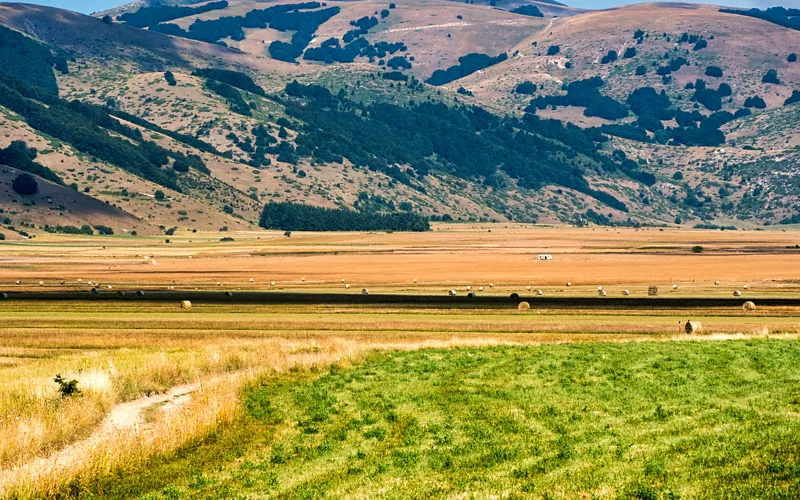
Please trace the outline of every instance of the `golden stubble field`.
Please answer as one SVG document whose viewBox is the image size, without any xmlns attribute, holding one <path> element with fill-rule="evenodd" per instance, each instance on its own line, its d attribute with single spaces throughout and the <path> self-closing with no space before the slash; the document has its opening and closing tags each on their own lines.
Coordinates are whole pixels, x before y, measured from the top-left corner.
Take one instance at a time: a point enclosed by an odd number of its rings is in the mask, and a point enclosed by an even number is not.
<svg viewBox="0 0 800 500">
<path fill-rule="evenodd" d="M 173 450 L 239 419 L 242 391 L 261 379 L 292 371 L 321 371 L 334 364 L 345 367 L 357 363 L 370 351 L 545 343 L 714 341 L 736 339 L 796 339 L 800 333 L 800 308 L 760 306 L 750 313 L 736 307 L 616 309 L 610 306 L 562 309 L 538 307 L 533 297 L 531 311 L 517 311 L 515 302 L 503 308 L 410 305 L 273 305 L 236 303 L 211 304 L 200 301 L 183 310 L 176 301 L 25 301 L 14 298 L 14 291 L 86 290 L 89 282 L 100 283 L 102 295 L 124 290 L 238 290 L 359 293 L 367 286 L 371 294 L 444 295 L 452 288 L 462 295 L 483 285 L 483 294 L 500 295 L 541 289 L 545 297 L 597 296 L 597 286 L 603 286 L 611 298 L 627 288 L 633 296 L 645 296 L 648 285 L 659 285 L 663 297 L 730 297 L 734 288 L 743 291 L 742 300 L 800 297 L 800 271 L 797 233 L 780 231 L 736 232 L 536 228 L 508 225 L 437 225 L 431 233 L 312 234 L 267 232 L 237 233 L 181 233 L 165 238 L 41 236 L 27 242 L 0 243 L 0 291 L 8 291 L 9 299 L 0 301 L 0 433 L 0 496 L 37 497 L 56 494 L 78 476 L 86 480 Z M 53 380 L 59 374 L 78 381 L 81 397 L 61 397 Z M 688 319 L 703 321 L 706 333 L 702 337 L 684 335 L 681 324 Z M 553 254 L 553 261 L 538 261 L 539 253 Z"/>
<path fill-rule="evenodd" d="M 179 232 L 167 238 L 101 238 L 43 235 L 29 242 L 0 245 L 0 288 L 8 292 L 19 290 L 87 289 L 89 281 L 114 289 L 194 289 L 325 291 L 359 293 L 364 286 L 372 292 L 436 294 L 484 286 L 484 293 L 503 294 L 541 289 L 550 296 L 596 295 L 598 286 L 610 287 L 609 295 L 628 288 L 633 296 L 646 293 L 647 285 L 657 285 L 670 296 L 730 296 L 737 289 L 751 299 L 767 295 L 793 297 L 800 293 L 800 236 L 794 231 L 705 231 L 672 229 L 536 228 L 522 225 L 439 225 L 427 233 L 293 233 L 289 238 L 280 232 L 197 233 Z M 553 255 L 553 260 L 539 261 L 539 254 Z M 703 247 L 700 254 L 692 250 L 697 246 Z M 227 236 L 235 241 L 219 241 Z"/>
</svg>

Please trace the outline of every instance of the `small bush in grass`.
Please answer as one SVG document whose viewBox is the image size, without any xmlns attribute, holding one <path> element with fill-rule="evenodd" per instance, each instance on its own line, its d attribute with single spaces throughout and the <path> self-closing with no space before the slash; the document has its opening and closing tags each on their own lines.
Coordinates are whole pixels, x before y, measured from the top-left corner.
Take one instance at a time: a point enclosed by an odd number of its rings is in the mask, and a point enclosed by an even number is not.
<svg viewBox="0 0 800 500">
<path fill-rule="evenodd" d="M 33 195 L 37 193 L 39 189 L 38 182 L 32 175 L 25 173 L 21 173 L 12 181 L 12 189 L 17 193 L 21 195 Z"/>
<path fill-rule="evenodd" d="M 72 380 L 68 380 L 64 378 L 59 374 L 53 379 L 58 386 L 58 392 L 62 398 L 67 397 L 77 396 L 82 393 L 78 387 L 78 381 L 74 379 Z"/>
<path fill-rule="evenodd" d="M 704 251 L 704 247 L 698 245 L 692 247 L 692 252 L 695 253 L 701 253 Z"/>
</svg>

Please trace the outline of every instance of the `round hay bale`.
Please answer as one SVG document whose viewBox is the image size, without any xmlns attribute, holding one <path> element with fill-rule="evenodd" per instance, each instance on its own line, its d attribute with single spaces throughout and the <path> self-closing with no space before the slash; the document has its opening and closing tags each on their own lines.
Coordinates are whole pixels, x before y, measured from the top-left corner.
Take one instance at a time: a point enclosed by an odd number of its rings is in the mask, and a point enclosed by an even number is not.
<svg viewBox="0 0 800 500">
<path fill-rule="evenodd" d="M 192 303 L 191 302 L 187 300 L 184 300 L 180 302 L 180 308 L 183 309 L 191 309 L 192 305 Z"/>
<path fill-rule="evenodd" d="M 478 289 L 479 292 L 483 292 L 484 291 L 484 287 L 482 286 L 481 285 Z"/>
<path fill-rule="evenodd" d="M 518 310 L 521 311 L 527 311 L 531 309 L 531 307 L 529 303 L 525 301 L 523 301 L 518 304 Z"/>
<path fill-rule="evenodd" d="M 8 294 L 4 292 L 0 293 L 0 299 L 4 299 L 2 300 L 8 299 Z"/>
<path fill-rule="evenodd" d="M 170 287 L 169 285 L 169 290 L 174 290 L 175 288 L 175 287 L 171 285 Z"/>
<path fill-rule="evenodd" d="M 603 297 L 607 296 L 607 292 L 605 290 L 601 290 L 599 294 L 602 298 Z"/>
<path fill-rule="evenodd" d="M 233 292 L 229 291 L 226 291 L 225 294 L 226 297 L 231 297 L 233 296 Z"/>
<path fill-rule="evenodd" d="M 714 284 L 718 286 L 720 283 L 720 281 L 716 280 L 715 280 Z"/>
<path fill-rule="evenodd" d="M 543 291 L 540 289 L 538 290 L 537 291 L 537 295 L 541 296 L 543 295 Z"/>
<path fill-rule="evenodd" d="M 217 286 L 221 286 L 223 284 L 221 282 L 217 282 Z"/>
<path fill-rule="evenodd" d="M 742 287 L 747 290 L 748 288 L 749 290 L 749 285 L 747 284 L 746 284 Z"/>
<path fill-rule="evenodd" d="M 344 283 L 342 284 L 346 283 L 346 279 L 342 278 L 344 279 L 341 279 L 341 283 Z"/>
<path fill-rule="evenodd" d="M 414 279 L 413 282 L 415 284 L 419 283 L 418 282 L 418 279 Z"/>
<path fill-rule="evenodd" d="M 602 286 L 598 286 L 597 289 L 598 292 L 602 292 L 603 291 L 603 287 Z"/>
<path fill-rule="evenodd" d="M 254 278 L 250 278 L 249 281 L 250 283 L 254 283 Z"/>
<path fill-rule="evenodd" d="M 750 301 L 746 301 L 743 305 L 743 310 L 746 311 L 752 311 L 756 310 L 756 306 L 754 302 Z"/>
<path fill-rule="evenodd" d="M 470 286 L 466 286 L 466 291 L 471 291 L 472 287 Z"/>
<path fill-rule="evenodd" d="M 15 284 L 20 285 L 21 283 L 21 281 L 20 280 L 16 280 Z"/>
<path fill-rule="evenodd" d="M 527 291 L 531 291 L 532 289 L 532 285 L 531 287 L 530 285 L 526 287 Z"/>
<path fill-rule="evenodd" d="M 625 289 L 627 290 L 623 290 L 622 293 L 623 296 L 629 296 L 630 294 L 629 290 Z"/>
<path fill-rule="evenodd" d="M 142 290 L 140 290 L 136 292 L 136 295 L 140 297 L 143 297 L 145 294 L 146 293 Z"/>
<path fill-rule="evenodd" d="M 39 281 L 39 285 L 42 286 L 44 285 L 44 281 Z"/>
<path fill-rule="evenodd" d="M 98 288 L 94 287 L 92 288 L 91 288 L 90 292 L 93 294 L 98 294 L 99 292 Z"/>
<path fill-rule="evenodd" d="M 741 297 L 741 291 L 737 290 L 733 292 L 733 296 L 736 297 Z"/>
<path fill-rule="evenodd" d="M 272 287 L 276 286 L 276 282 L 275 281 L 271 281 L 270 284 L 270 286 L 274 286 Z"/>
<path fill-rule="evenodd" d="M 119 296 L 125 296 L 125 292 L 120 290 L 119 292 L 118 290 L 116 294 Z"/>
<path fill-rule="evenodd" d="M 515 293 L 510 294 L 510 298 L 516 300 L 520 298 L 518 293 L 514 292 Z"/>
<path fill-rule="evenodd" d="M 77 282 L 80 283 L 82 282 L 82 279 L 77 279 Z M 18 281 L 17 283 L 19 283 Z"/>
<path fill-rule="evenodd" d="M 685 326 L 685 332 L 688 334 L 703 334 L 703 329 L 701 322 L 696 321 L 687 320 Z"/>
<path fill-rule="evenodd" d="M 493 288 L 494 286 L 493 282 L 492 284 L 491 282 L 489 285 L 490 288 Z"/>
<path fill-rule="evenodd" d="M 453 289 L 449 290 L 448 294 L 450 295 L 448 296 L 456 296 L 457 294 L 456 290 L 451 290 Z"/>
<path fill-rule="evenodd" d="M 566 286 L 569 287 L 571 287 L 571 282 L 567 281 L 569 282 L 566 282 Z"/>
<path fill-rule="evenodd" d="M 107 289 L 109 289 L 109 290 L 113 288 L 111 285 L 107 285 Z"/>
<path fill-rule="evenodd" d="M 350 285 L 349 284 L 345 284 L 345 288 L 348 289 L 350 288 Z"/>
<path fill-rule="evenodd" d="M 369 290 L 367 288 L 363 288 L 361 292 L 363 296 L 364 295 L 368 295 L 369 294 Z"/>
<path fill-rule="evenodd" d="M 473 299 L 477 297 L 475 293 L 473 292 L 471 292 L 467 294 L 468 299 L 469 298 L 473 298 Z"/>
<path fill-rule="evenodd" d="M 675 290 L 679 287 L 678 286 L 677 284 L 673 284 L 672 286 L 673 290 Z"/>
<path fill-rule="evenodd" d="M 306 280 L 306 279 L 304 276 L 302 279 L 301 277 L 301 282 L 305 282 Z"/>
</svg>

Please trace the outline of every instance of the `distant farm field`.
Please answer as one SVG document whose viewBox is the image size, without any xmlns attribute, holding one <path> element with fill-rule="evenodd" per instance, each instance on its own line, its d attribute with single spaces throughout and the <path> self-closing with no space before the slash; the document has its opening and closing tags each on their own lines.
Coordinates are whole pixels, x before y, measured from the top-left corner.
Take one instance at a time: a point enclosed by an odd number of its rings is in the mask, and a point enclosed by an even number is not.
<svg viewBox="0 0 800 500">
<path fill-rule="evenodd" d="M 182 235 L 167 242 L 150 238 L 38 238 L 29 242 L 0 244 L 0 339 L 0 497 L 27 498 L 75 496 L 156 497 L 328 497 L 593 496 L 612 498 L 792 497 L 797 495 L 797 383 L 800 281 L 793 233 L 675 231 L 667 237 L 660 231 L 610 231 L 444 226 L 428 234 L 313 234 L 233 233 L 234 242 L 219 242 L 220 235 Z M 78 393 L 65 393 L 53 379 L 75 380 Z M 687 319 L 704 325 L 701 334 L 685 334 Z M 349 296 L 365 299 L 324 302 L 324 298 Z M 658 297 L 647 297 L 650 285 L 659 287 Z M 553 254 L 553 261 L 538 261 L 539 253 Z M 704 307 L 699 299 L 726 299 Z M 756 303 L 755 311 L 742 308 L 745 300 Z M 396 303 L 380 302 L 382 296 L 399 297 Z"/>
</svg>

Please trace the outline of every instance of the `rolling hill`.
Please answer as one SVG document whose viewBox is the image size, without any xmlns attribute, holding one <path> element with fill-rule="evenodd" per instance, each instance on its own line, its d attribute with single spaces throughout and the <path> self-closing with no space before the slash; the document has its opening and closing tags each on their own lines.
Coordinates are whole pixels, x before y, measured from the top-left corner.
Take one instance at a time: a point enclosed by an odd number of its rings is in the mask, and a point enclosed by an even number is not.
<svg viewBox="0 0 800 500">
<path fill-rule="evenodd" d="M 800 189 L 795 180 L 799 158 L 795 91 L 800 89 L 800 66 L 789 54 L 800 51 L 800 32 L 761 19 L 722 12 L 716 7 L 684 4 L 644 4 L 604 11 L 582 11 L 552 2 L 494 2 L 411 1 L 398 4 L 370 0 L 296 3 L 229 0 L 225 2 L 188 4 L 170 11 L 140 3 L 92 16 L 26 4 L 0 4 L 0 26 L 48 52 L 34 64 L 8 67 L 12 77 L 40 85 L 44 73 L 54 72 L 59 96 L 22 95 L 21 100 L 61 113 L 83 113 L 87 132 L 119 149 L 133 148 L 154 167 L 141 171 L 113 152 L 94 150 L 73 133 L 51 129 L 18 103 L 2 103 L 0 149 L 20 140 L 37 150 L 36 160 L 86 197 L 118 210 L 120 219 L 99 212 L 96 217 L 122 229 L 128 216 L 151 228 L 137 231 L 248 229 L 258 224 L 261 207 L 271 200 L 384 212 L 409 209 L 437 220 L 485 220 L 585 224 L 737 226 L 747 228 L 793 221 Z M 29 204 L 25 207 L 32 226 L 54 225 L 51 207 Z M 20 58 L 19 52 L 0 45 L 0 60 Z M 68 221 L 92 224 L 90 211 Z M 42 70 L 34 83 L 24 67 Z"/>
</svg>

